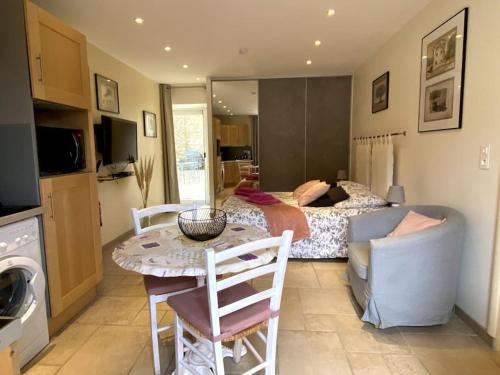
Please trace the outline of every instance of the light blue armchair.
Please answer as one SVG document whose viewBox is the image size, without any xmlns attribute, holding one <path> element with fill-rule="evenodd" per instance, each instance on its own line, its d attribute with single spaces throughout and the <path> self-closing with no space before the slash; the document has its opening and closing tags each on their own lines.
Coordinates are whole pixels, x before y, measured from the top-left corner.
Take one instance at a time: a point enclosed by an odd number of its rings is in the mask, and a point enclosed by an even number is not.
<svg viewBox="0 0 500 375">
<path fill-rule="evenodd" d="M 454 306 L 460 269 L 465 221 L 462 214 L 451 208 L 440 206 L 405 206 L 389 208 L 349 218 L 349 259 L 347 274 L 354 296 L 364 310 L 362 320 L 373 324 L 380 329 L 395 326 L 424 326 L 442 324 L 448 322 Z M 411 234 L 395 237 L 386 237 L 402 220 L 409 210 L 437 219 L 446 219 L 442 224 Z"/>
</svg>

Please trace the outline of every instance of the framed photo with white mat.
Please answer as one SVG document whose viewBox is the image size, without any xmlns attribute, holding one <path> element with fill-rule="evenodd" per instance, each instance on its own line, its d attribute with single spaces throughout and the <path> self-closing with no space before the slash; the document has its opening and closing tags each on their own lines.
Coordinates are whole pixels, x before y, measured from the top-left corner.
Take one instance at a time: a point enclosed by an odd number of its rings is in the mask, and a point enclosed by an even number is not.
<svg viewBox="0 0 500 375">
<path fill-rule="evenodd" d="M 462 128 L 462 111 L 464 87 L 467 29 L 468 8 L 465 8 L 422 38 L 421 54 L 420 97 L 418 131 L 423 132 L 454 129 Z"/>
</svg>

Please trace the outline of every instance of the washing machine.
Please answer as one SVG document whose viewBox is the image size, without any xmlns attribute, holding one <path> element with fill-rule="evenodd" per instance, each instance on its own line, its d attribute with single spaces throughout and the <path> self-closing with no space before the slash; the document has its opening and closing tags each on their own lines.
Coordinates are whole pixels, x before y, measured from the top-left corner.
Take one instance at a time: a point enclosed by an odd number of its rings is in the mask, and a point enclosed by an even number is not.
<svg viewBox="0 0 500 375">
<path fill-rule="evenodd" d="M 49 343 L 45 294 L 46 283 L 43 268 L 38 221 L 36 217 L 0 227 L 0 316 L 16 317 L 20 318 L 22 327 L 22 335 L 15 345 L 15 349 L 18 354 L 21 367 L 27 363 Z"/>
</svg>

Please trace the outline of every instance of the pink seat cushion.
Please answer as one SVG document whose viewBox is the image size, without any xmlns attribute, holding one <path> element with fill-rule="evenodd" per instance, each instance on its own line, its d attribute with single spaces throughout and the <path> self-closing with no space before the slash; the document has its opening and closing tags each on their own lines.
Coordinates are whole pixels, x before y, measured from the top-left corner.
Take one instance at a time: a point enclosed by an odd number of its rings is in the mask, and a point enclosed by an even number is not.
<svg viewBox="0 0 500 375">
<path fill-rule="evenodd" d="M 410 210 L 404 218 L 392 232 L 387 235 L 387 237 L 392 237 L 404 235 L 409 234 L 429 228 L 433 226 L 441 224 L 445 220 L 434 219 L 420 214 Z"/>
<path fill-rule="evenodd" d="M 214 341 L 219 341 L 230 337 L 244 330 L 269 319 L 278 314 L 272 312 L 269 305 L 270 300 L 264 300 L 237 311 L 225 316 L 220 319 L 220 335 L 214 338 L 210 323 L 207 289 L 206 287 L 201 287 L 192 291 L 169 298 L 168 303 L 177 314 L 182 319 L 190 324 L 206 337 Z M 257 291 L 247 283 L 241 283 L 218 293 L 219 308 L 257 293 Z"/>
<path fill-rule="evenodd" d="M 150 275 L 144 275 L 143 279 L 146 291 L 148 295 L 160 295 L 179 291 L 196 287 L 197 285 L 197 281 L 196 277 L 158 277 Z"/>
</svg>

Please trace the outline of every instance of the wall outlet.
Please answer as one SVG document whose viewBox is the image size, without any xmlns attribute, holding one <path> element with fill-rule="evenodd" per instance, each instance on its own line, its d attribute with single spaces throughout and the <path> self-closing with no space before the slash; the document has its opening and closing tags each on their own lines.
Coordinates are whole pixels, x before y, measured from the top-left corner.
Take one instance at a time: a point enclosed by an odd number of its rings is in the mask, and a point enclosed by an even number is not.
<svg viewBox="0 0 500 375">
<path fill-rule="evenodd" d="M 491 146 L 489 143 L 488 145 L 484 145 L 480 146 L 480 150 L 479 167 L 481 169 L 489 169 L 490 167 L 490 156 Z"/>
</svg>

